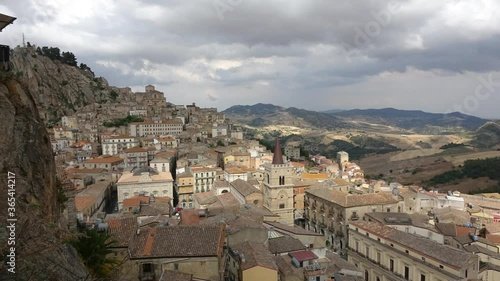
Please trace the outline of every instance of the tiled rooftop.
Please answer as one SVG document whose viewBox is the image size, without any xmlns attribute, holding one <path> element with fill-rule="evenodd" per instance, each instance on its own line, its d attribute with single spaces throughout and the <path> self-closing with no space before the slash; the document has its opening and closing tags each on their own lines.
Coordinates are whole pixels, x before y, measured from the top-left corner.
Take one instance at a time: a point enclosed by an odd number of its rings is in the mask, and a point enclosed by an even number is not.
<svg viewBox="0 0 500 281">
<path fill-rule="evenodd" d="M 278 269 L 273 257 L 273 256 L 264 244 L 254 242 L 247 241 L 231 247 L 232 250 L 236 250 L 244 256 L 245 262 L 242 262 L 240 266 L 243 271 L 252 268 L 256 266 L 260 266 L 268 268 L 277 271 Z"/>
<path fill-rule="evenodd" d="M 109 228 L 109 232 L 112 238 L 117 241 L 117 247 L 128 247 L 131 240 L 133 239 L 137 229 L 137 219 L 134 217 L 124 218 L 110 219 L 107 221 Z"/>
<path fill-rule="evenodd" d="M 299 240 L 294 238 L 286 235 L 281 237 L 270 239 L 268 241 L 269 246 L 269 251 L 273 253 L 273 254 L 278 253 L 287 253 L 306 249 L 305 245 Z"/>
<path fill-rule="evenodd" d="M 223 225 L 209 226 L 170 226 L 158 227 L 145 231 L 141 231 L 134 240 L 130 249 L 131 259 L 141 258 L 198 257 L 220 256 L 224 240 L 225 233 Z"/>
<path fill-rule="evenodd" d="M 325 187 L 321 188 L 316 188 L 306 191 L 306 194 L 310 194 L 317 197 L 321 198 L 327 201 L 332 202 L 343 207 L 353 207 L 371 205 L 390 204 L 394 204 L 398 202 L 398 200 L 394 198 L 389 194 L 385 193 L 381 193 L 357 194 L 350 194 L 338 191 L 333 187 Z"/>
<path fill-rule="evenodd" d="M 379 237 L 387 239 L 413 251 L 433 259 L 441 263 L 449 265 L 456 268 L 460 268 L 468 263 L 473 256 L 473 255 L 457 249 L 440 244 L 432 240 L 398 230 L 392 228 L 375 222 L 361 221 L 357 221 L 355 222 L 350 222 L 350 227 L 355 228 L 360 228 Z"/>
<path fill-rule="evenodd" d="M 245 181 L 240 179 L 237 179 L 230 183 L 231 186 L 242 195 L 245 197 L 250 195 L 251 194 L 256 193 L 260 193 L 260 190 L 259 190 L 252 185 Z"/>
</svg>

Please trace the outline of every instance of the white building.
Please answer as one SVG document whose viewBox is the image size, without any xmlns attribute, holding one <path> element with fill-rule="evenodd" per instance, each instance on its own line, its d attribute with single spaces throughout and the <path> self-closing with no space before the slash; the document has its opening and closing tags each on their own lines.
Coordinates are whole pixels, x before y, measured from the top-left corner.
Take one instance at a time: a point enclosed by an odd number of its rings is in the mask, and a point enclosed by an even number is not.
<svg viewBox="0 0 500 281">
<path fill-rule="evenodd" d="M 127 135 L 113 135 L 101 140 L 103 155 L 116 155 L 122 152 L 123 150 L 139 146 L 139 141 L 134 137 Z"/>
<path fill-rule="evenodd" d="M 173 119 L 169 119 L 161 121 L 134 122 L 129 124 L 129 131 L 130 135 L 135 137 L 148 136 L 161 136 L 176 135 L 180 134 L 183 130 L 183 121 L 178 118 Z"/>
<path fill-rule="evenodd" d="M 170 160 L 164 158 L 158 157 L 157 157 L 150 161 L 150 167 L 160 172 L 169 172 L 170 170 Z"/>
<path fill-rule="evenodd" d="M 240 179 L 244 181 L 247 181 L 248 179 L 248 175 L 246 171 L 240 168 L 234 167 L 229 167 L 231 168 L 226 168 L 224 171 L 224 177 L 226 181 L 230 183 L 238 179 Z"/>
<path fill-rule="evenodd" d="M 138 195 L 160 197 L 168 197 L 173 198 L 173 179 L 170 172 L 159 172 L 150 167 L 144 167 L 132 170 L 131 172 L 124 172 L 117 183 L 118 203 L 120 211 L 123 207 L 123 200 L 130 197 Z"/>
</svg>

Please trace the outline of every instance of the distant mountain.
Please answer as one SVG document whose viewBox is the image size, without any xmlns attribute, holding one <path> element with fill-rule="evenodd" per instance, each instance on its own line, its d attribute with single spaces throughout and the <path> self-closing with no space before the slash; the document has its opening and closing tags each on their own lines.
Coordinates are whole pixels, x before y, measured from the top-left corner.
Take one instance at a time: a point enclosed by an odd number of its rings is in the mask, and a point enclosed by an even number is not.
<svg viewBox="0 0 500 281">
<path fill-rule="evenodd" d="M 224 112 L 230 119 L 253 126 L 258 127 L 273 125 L 285 125 L 303 127 L 314 127 L 320 129 L 337 130 L 335 129 L 388 130 L 395 132 L 411 132 L 431 134 L 439 134 L 454 133 L 462 131 L 475 131 L 489 120 L 487 120 L 457 112 L 445 114 L 431 113 L 415 110 L 400 110 L 392 108 L 376 109 L 367 109 L 363 110 L 359 109 L 340 111 L 329 113 L 306 110 L 293 107 L 286 108 L 270 104 L 258 104 L 247 106 L 238 105 L 228 108 Z"/>
<path fill-rule="evenodd" d="M 286 108 L 269 104 L 258 103 L 254 105 L 236 105 L 229 108 L 224 111 L 225 115 L 231 119 L 251 126 L 260 127 L 272 125 L 285 125 L 303 127 L 315 127 L 321 129 L 329 129 L 348 128 L 353 127 L 348 122 L 344 122 L 338 117 L 328 114 L 291 107 L 292 108 Z"/>
<path fill-rule="evenodd" d="M 330 114 L 335 116 L 361 121 L 398 127 L 403 129 L 419 131 L 421 132 L 426 131 L 430 132 L 435 131 L 455 131 L 458 129 L 473 130 L 477 129 L 488 121 L 484 119 L 456 112 L 446 114 L 430 113 L 417 110 L 400 110 L 392 108 L 385 108 L 383 109 L 364 109 L 366 110 L 357 109 L 344 111 Z"/>
<path fill-rule="evenodd" d="M 320 113 L 332 114 L 342 112 L 346 110 L 336 109 L 329 109 L 331 110 L 320 111 Z"/>
<path fill-rule="evenodd" d="M 285 108 L 271 104 L 267 104 L 260 103 L 253 105 L 236 105 L 229 108 L 224 111 L 225 114 L 236 115 L 241 115 L 245 116 L 252 115 L 264 115 L 279 112 L 284 110 Z"/>
</svg>

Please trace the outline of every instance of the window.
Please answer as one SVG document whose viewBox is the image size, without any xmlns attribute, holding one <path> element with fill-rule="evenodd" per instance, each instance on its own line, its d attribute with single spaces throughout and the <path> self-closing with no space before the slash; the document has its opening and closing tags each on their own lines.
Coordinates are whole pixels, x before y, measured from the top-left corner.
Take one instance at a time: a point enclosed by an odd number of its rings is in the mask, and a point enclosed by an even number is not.
<svg viewBox="0 0 500 281">
<path fill-rule="evenodd" d="M 153 267 L 151 263 L 146 263 L 142 265 L 143 273 L 152 273 L 153 271 Z"/>
<path fill-rule="evenodd" d="M 422 261 L 426 262 L 425 261 L 425 257 L 421 257 Z"/>
<path fill-rule="evenodd" d="M 420 277 L 420 281 L 426 281 L 426 276 L 423 274 L 421 274 Z"/>
<path fill-rule="evenodd" d="M 405 250 L 406 254 L 409 254 L 409 250 Z"/>
<path fill-rule="evenodd" d="M 359 250 L 359 243 L 357 240 L 355 243 L 355 249 L 357 253 Z"/>
<path fill-rule="evenodd" d="M 440 270 L 441 269 L 444 269 L 444 266 L 443 265 L 439 265 Z"/>
<path fill-rule="evenodd" d="M 376 262 L 379 263 L 380 263 L 381 257 L 381 253 L 379 252 L 377 252 L 376 258 Z"/>
<path fill-rule="evenodd" d="M 391 209 L 389 208 L 387 208 L 387 212 L 391 212 Z"/>
<path fill-rule="evenodd" d="M 280 203 L 282 204 L 279 204 L 279 209 L 284 209 L 285 208 L 285 204 L 284 203 Z"/>
<path fill-rule="evenodd" d="M 178 263 L 174 263 L 174 270 L 178 270 L 179 268 L 179 264 Z"/>
<path fill-rule="evenodd" d="M 369 258 L 369 250 L 370 250 L 369 246 L 366 246 L 366 257 Z"/>
<path fill-rule="evenodd" d="M 405 266 L 404 269 L 404 278 L 405 280 L 409 280 L 410 272 L 410 270 L 408 266 Z"/>
<path fill-rule="evenodd" d="M 468 275 L 468 270 L 465 270 L 465 276 L 467 279 Z"/>
<path fill-rule="evenodd" d="M 389 268 L 391 272 L 394 272 L 394 261 L 395 260 L 391 259 L 389 261 Z"/>
</svg>

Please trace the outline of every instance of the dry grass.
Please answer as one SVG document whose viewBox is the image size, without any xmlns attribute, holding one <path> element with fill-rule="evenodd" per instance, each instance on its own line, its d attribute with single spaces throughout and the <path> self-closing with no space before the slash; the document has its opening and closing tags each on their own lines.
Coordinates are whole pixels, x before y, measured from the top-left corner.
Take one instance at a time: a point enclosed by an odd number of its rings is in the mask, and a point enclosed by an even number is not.
<svg viewBox="0 0 500 281">
<path fill-rule="evenodd" d="M 483 152 L 479 152 L 460 155 L 455 155 L 443 157 L 447 160 L 455 165 L 462 165 L 466 160 L 477 159 L 482 159 L 489 158 L 500 157 L 500 151 L 487 151 Z"/>
<path fill-rule="evenodd" d="M 433 148 L 429 149 L 420 149 L 412 150 L 401 152 L 395 155 L 390 157 L 390 161 L 401 161 L 413 159 L 419 157 L 424 157 L 433 155 L 441 152 L 444 150 Z"/>
<path fill-rule="evenodd" d="M 467 193 L 471 191 L 475 191 L 481 189 L 487 188 L 493 186 L 497 184 L 497 181 L 493 180 L 488 179 L 490 178 L 484 177 L 480 177 L 482 178 L 470 179 L 471 178 L 461 180 L 456 184 L 449 184 L 437 187 L 441 191 L 459 191 L 463 193 Z"/>
</svg>

